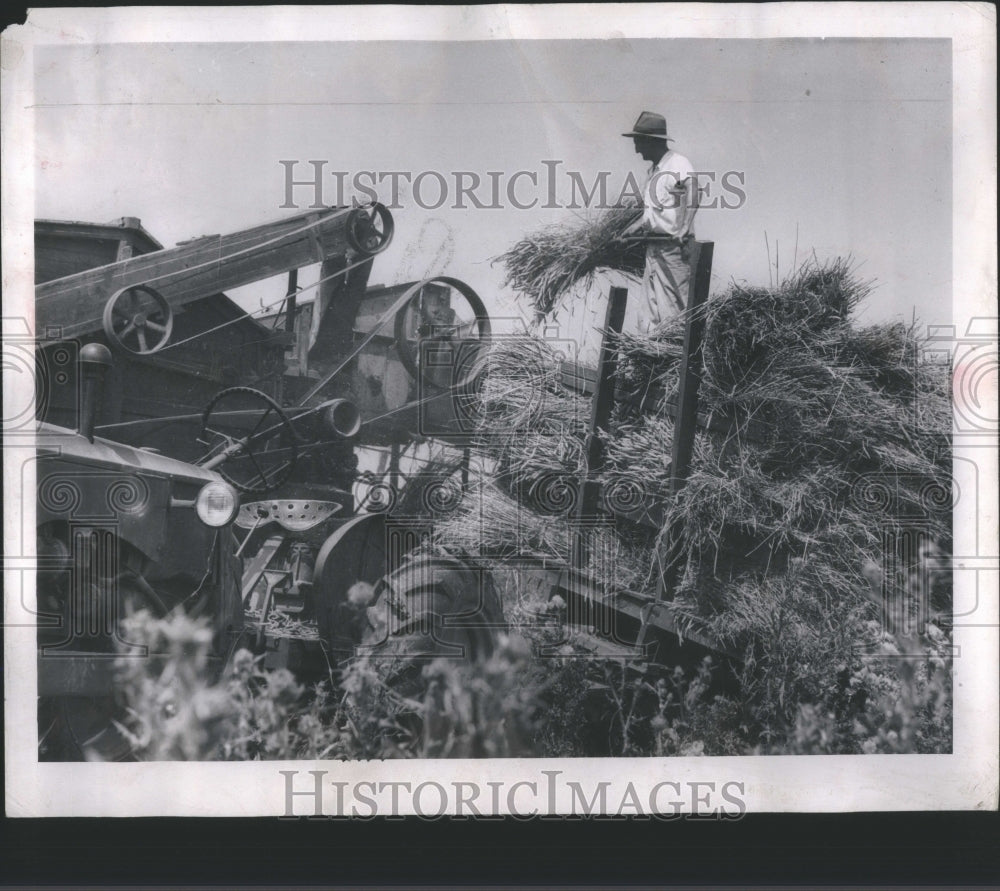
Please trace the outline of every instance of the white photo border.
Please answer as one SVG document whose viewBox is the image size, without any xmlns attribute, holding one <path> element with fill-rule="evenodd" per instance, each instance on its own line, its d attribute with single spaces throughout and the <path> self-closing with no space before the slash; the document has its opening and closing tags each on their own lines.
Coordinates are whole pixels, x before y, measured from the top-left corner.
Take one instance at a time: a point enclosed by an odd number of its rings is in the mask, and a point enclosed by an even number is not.
<svg viewBox="0 0 1000 891">
<path fill-rule="evenodd" d="M 35 637 L 17 591 L 30 596 L 30 575 L 12 554 L 30 554 L 31 541 L 22 541 L 21 529 L 33 529 L 33 487 L 20 474 L 31 449 L 4 448 L 5 631 L 6 807 L 8 816 L 280 816 L 287 813 L 285 770 L 299 772 L 296 789 L 306 788 L 308 771 L 324 771 L 324 782 L 450 782 L 459 781 L 536 782 L 544 790 L 548 771 L 562 772 L 555 801 L 540 795 L 531 807 L 563 813 L 572 808 L 567 789 L 571 780 L 591 789 L 596 779 L 610 781 L 608 800 L 617 804 L 631 781 L 645 798 L 657 783 L 738 785 L 745 812 L 989 810 L 997 808 L 998 742 L 997 453 L 995 447 L 971 448 L 956 440 L 956 457 L 974 460 L 981 476 L 979 523 L 956 521 L 955 554 L 975 555 L 980 570 L 956 573 L 955 602 L 977 602 L 975 623 L 956 627 L 954 752 L 949 755 L 910 755 L 453 761 L 59 764 L 37 762 Z M 132 42 L 171 42 L 600 39 L 612 37 L 827 38 L 837 37 L 944 38 L 952 39 L 954 139 L 953 144 L 953 325 L 963 333 L 976 318 L 996 320 L 996 8 L 986 3 L 779 3 L 771 4 L 711 4 L 418 7 L 387 6 L 376 16 L 372 7 L 188 7 L 31 10 L 26 25 L 9 27 L 3 36 L 3 338 L 29 333 L 33 312 L 33 50 L 37 46 Z M 4 404 L 24 401 L 23 381 L 4 369 Z M 309 797 L 294 801 L 295 814 L 312 814 Z M 499 800 L 501 814 L 529 797 Z"/>
</svg>

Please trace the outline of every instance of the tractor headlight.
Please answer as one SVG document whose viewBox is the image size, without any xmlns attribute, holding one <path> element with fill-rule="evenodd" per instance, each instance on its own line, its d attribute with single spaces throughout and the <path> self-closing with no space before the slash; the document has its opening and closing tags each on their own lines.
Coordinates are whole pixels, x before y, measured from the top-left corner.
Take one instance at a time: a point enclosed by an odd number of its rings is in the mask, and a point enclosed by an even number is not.
<svg viewBox="0 0 1000 891">
<path fill-rule="evenodd" d="M 229 485 L 220 481 L 213 481 L 205 485 L 200 491 L 195 502 L 196 511 L 200 519 L 207 525 L 213 527 L 221 527 L 232 521 L 235 517 L 239 508 L 239 498 L 237 492 Z"/>
</svg>

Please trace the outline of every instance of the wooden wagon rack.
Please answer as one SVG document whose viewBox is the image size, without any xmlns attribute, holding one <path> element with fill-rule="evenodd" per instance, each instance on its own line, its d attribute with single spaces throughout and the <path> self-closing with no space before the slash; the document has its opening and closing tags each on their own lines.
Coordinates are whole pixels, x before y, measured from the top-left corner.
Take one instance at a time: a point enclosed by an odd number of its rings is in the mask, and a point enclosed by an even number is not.
<svg viewBox="0 0 1000 891">
<path fill-rule="evenodd" d="M 586 466 L 571 522 L 571 559 L 566 563 L 545 562 L 551 583 L 551 593 L 561 595 L 568 605 L 568 624 L 585 630 L 611 617 L 613 627 L 595 628 L 595 651 L 607 656 L 632 657 L 646 653 L 653 638 L 661 632 L 678 641 L 690 641 L 699 648 L 727 658 L 739 658 L 733 648 L 706 630 L 686 620 L 672 605 L 681 563 L 681 553 L 668 547 L 655 555 L 659 568 L 655 593 L 649 594 L 617 587 L 612 591 L 578 568 L 587 565 L 587 525 L 600 521 L 601 510 L 608 510 L 607 486 L 596 480 L 603 467 L 604 451 L 600 431 L 607 428 L 616 400 L 631 397 L 616 386 L 616 339 L 623 327 L 627 297 L 625 288 L 612 288 L 609 296 L 597 369 L 590 369 L 570 363 L 562 364 L 563 385 L 593 398 L 585 442 Z M 674 435 L 671 449 L 669 490 L 662 497 L 646 495 L 640 503 L 628 509 L 612 508 L 610 514 L 659 530 L 664 523 L 664 499 L 675 497 L 685 485 L 690 472 L 695 435 L 698 428 L 728 432 L 734 420 L 699 412 L 698 395 L 703 368 L 702 351 L 705 322 L 703 308 L 708 299 L 714 243 L 694 241 L 690 257 L 691 272 L 677 397 L 669 398 L 660 390 L 652 389 L 640 399 L 640 406 L 664 403 L 673 409 Z M 677 529 L 664 540 L 677 543 L 681 538 Z"/>
</svg>

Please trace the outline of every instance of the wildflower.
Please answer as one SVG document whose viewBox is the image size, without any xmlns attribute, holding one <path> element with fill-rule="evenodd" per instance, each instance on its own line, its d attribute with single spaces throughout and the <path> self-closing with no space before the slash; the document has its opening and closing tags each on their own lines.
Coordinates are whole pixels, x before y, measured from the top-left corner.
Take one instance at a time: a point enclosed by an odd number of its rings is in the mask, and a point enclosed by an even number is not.
<svg viewBox="0 0 1000 891">
<path fill-rule="evenodd" d="M 502 637 L 500 643 L 500 650 L 513 662 L 518 662 L 526 660 L 530 658 L 532 654 L 531 646 L 525 638 L 519 635 L 510 634 Z"/>
<path fill-rule="evenodd" d="M 366 607 L 371 603 L 374 597 L 374 587 L 363 581 L 358 581 L 349 588 L 347 594 L 348 602 L 352 605 L 358 607 Z"/>
<path fill-rule="evenodd" d="M 303 689 L 295 680 L 294 675 L 286 669 L 280 668 L 271 672 L 268 678 L 268 692 L 270 696 L 276 703 L 284 705 L 291 705 L 301 696 Z"/>
<path fill-rule="evenodd" d="M 254 656 L 248 649 L 241 649 L 237 651 L 232 660 L 230 668 L 231 673 L 235 676 L 244 679 L 248 678 L 253 670 L 254 662 Z"/>
</svg>

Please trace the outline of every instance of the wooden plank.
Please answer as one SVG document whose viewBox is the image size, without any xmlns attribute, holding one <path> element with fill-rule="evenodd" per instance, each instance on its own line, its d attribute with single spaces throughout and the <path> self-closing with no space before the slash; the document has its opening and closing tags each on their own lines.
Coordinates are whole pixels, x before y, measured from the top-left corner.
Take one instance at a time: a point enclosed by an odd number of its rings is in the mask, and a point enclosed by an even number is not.
<svg viewBox="0 0 1000 891">
<path fill-rule="evenodd" d="M 152 250 L 161 250 L 164 246 L 142 227 L 138 217 L 123 217 L 111 223 L 94 223 L 90 222 L 36 219 L 34 225 L 36 239 L 40 236 L 52 236 L 58 238 L 68 237 L 116 241 L 124 239 L 132 243 L 136 253 L 146 253 Z"/>
<path fill-rule="evenodd" d="M 690 260 L 691 270 L 686 322 L 678 391 L 678 405 L 675 420 L 671 459 L 671 495 L 676 496 L 686 483 L 690 469 L 696 429 L 698 391 L 700 386 L 702 370 L 702 348 L 705 323 L 703 308 L 708 299 L 714 243 L 693 241 Z M 683 530 L 675 527 L 666 538 L 666 548 L 659 565 L 664 567 L 657 585 L 657 599 L 672 599 L 679 572 Z"/>
<path fill-rule="evenodd" d="M 134 256 L 134 251 L 130 242 L 125 239 L 119 240 L 115 259 L 116 262 L 124 261 Z"/>
<path fill-rule="evenodd" d="M 347 264 L 344 257 L 337 256 L 326 259 L 321 268 L 322 285 L 317 299 L 313 301 L 314 312 L 320 312 L 316 338 L 307 354 L 308 368 L 323 375 L 348 353 L 352 346 L 352 333 L 359 305 L 363 299 L 372 267 L 372 261 L 365 262 L 343 274 L 338 274 Z"/>
<path fill-rule="evenodd" d="M 289 271 L 286 295 L 285 320 L 284 331 L 292 335 L 292 339 L 289 344 L 294 342 L 295 322 L 297 312 L 298 268 Z"/>
<path fill-rule="evenodd" d="M 595 368 L 567 360 L 561 363 L 561 376 L 563 385 L 583 395 L 592 395 L 595 389 L 598 375 Z"/>
<path fill-rule="evenodd" d="M 599 359 L 597 385 L 594 395 L 586 443 L 587 476 L 592 479 L 603 466 L 604 448 L 601 431 L 606 429 L 609 423 L 615 399 L 614 377 L 616 369 L 616 354 L 611 341 L 613 336 L 620 334 L 623 325 L 627 300 L 627 289 L 615 287 L 611 289 L 607 306 L 601 350 Z M 585 491 L 579 506 L 578 517 L 593 516 L 596 511 L 596 496 Z"/>
<path fill-rule="evenodd" d="M 315 242 L 308 231 L 301 231 L 314 214 L 304 214 L 223 236 L 211 236 L 188 244 L 145 254 L 35 286 L 37 330 L 60 326 L 64 337 L 99 330 L 106 300 L 116 291 L 129 285 L 148 283 L 158 291 L 175 307 L 230 289 L 321 261 L 325 257 L 347 249 L 345 229 L 348 209 L 334 210 L 322 217 L 315 230 Z"/>
<path fill-rule="evenodd" d="M 610 597 L 604 589 L 582 574 L 571 569 L 561 572 L 556 587 L 564 594 L 580 597 L 598 607 L 611 608 L 651 627 L 695 643 L 714 652 L 733 658 L 739 658 L 739 654 L 731 647 L 725 644 L 703 629 L 694 628 L 682 630 L 680 618 L 671 604 L 642 593 L 624 589 L 616 590 Z M 648 633 L 636 642 L 637 646 L 645 646 L 648 641 Z"/>
<path fill-rule="evenodd" d="M 674 495 L 685 484 L 690 468 L 696 428 L 698 392 L 700 387 L 702 371 L 702 350 L 705 322 L 702 309 L 708 299 L 714 243 L 693 241 L 692 246 L 691 266 L 693 273 L 691 280 L 683 349 L 684 360 L 681 364 L 678 391 L 677 409 L 672 449 L 671 489 Z"/>
<path fill-rule="evenodd" d="M 36 238 L 35 249 L 35 284 L 75 274 L 88 269 L 116 261 L 117 248 L 115 242 L 78 239 L 61 239 L 52 243 L 46 237 Z"/>
<path fill-rule="evenodd" d="M 613 641 L 599 636 L 586 630 L 578 629 L 572 629 L 568 637 L 568 642 L 575 651 L 585 650 L 590 657 L 597 659 L 616 659 L 626 661 L 632 661 L 645 655 L 637 647 Z M 549 655 L 544 649 L 541 655 Z M 560 649 L 553 646 L 552 650 Z"/>
<path fill-rule="evenodd" d="M 121 226 L 106 224 L 97 224 L 69 221 L 51 221 L 35 220 L 35 227 L 36 237 L 51 237 L 61 239 L 68 238 L 116 242 L 122 239 L 126 230 Z"/>
<path fill-rule="evenodd" d="M 603 466 L 604 448 L 601 431 L 607 428 L 614 405 L 614 376 L 616 368 L 616 356 L 612 341 L 622 331 L 627 301 L 627 292 L 625 288 L 616 287 L 610 289 L 603 331 L 602 344 L 599 358 L 597 386 L 593 397 L 590 420 L 585 444 L 586 458 L 586 470 L 576 510 L 577 521 L 596 516 L 601 492 L 592 482 Z M 576 565 L 583 566 L 586 562 L 586 548 L 584 535 L 574 534 L 573 557 Z"/>
</svg>

